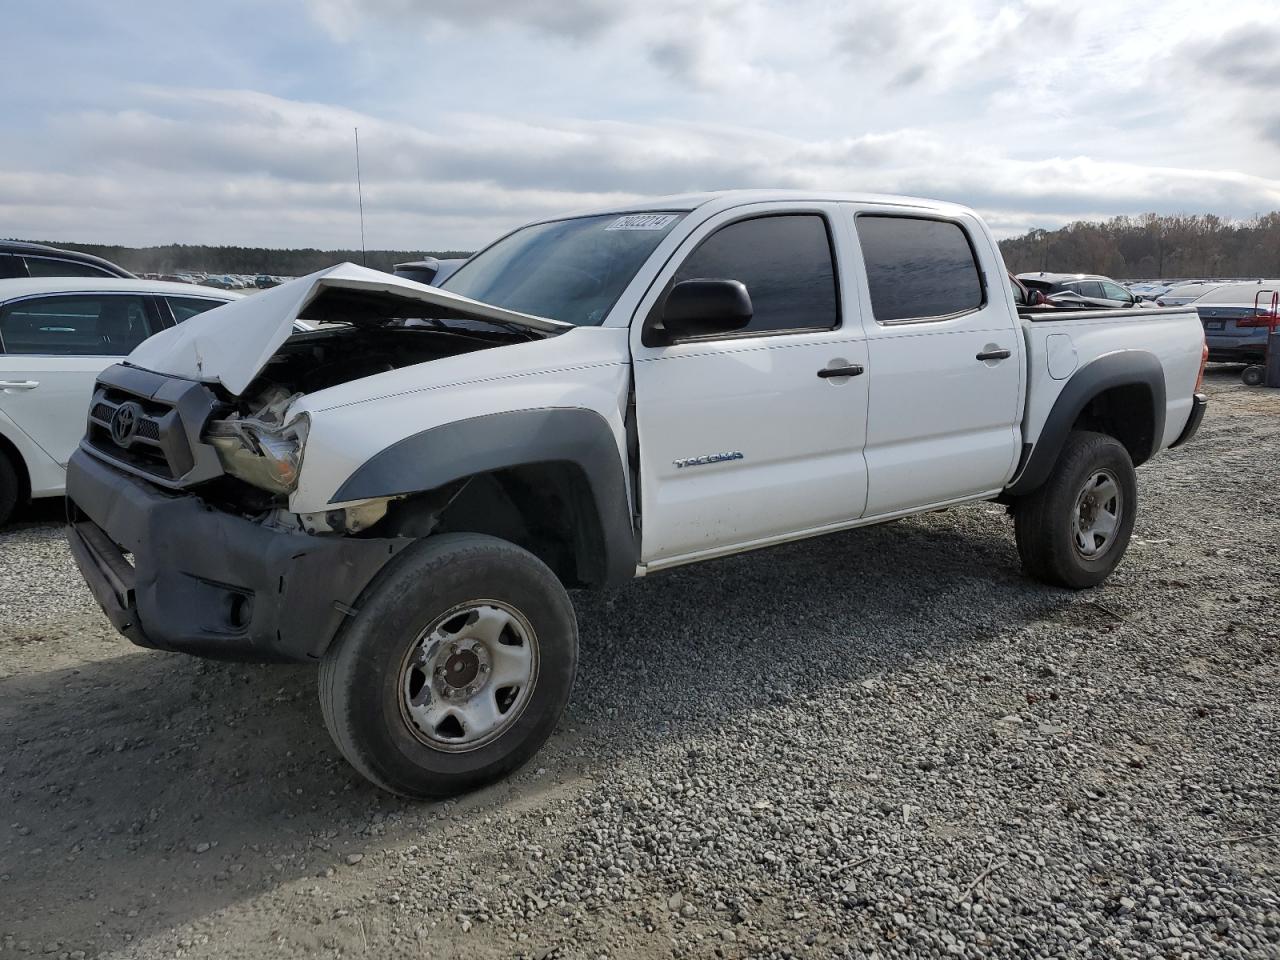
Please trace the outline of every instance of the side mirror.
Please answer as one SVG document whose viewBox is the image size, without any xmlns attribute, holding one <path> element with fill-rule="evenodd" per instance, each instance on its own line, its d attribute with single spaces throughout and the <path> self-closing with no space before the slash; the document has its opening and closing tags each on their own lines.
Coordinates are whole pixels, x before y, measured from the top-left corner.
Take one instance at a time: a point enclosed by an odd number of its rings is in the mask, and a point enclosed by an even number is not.
<svg viewBox="0 0 1280 960">
<path fill-rule="evenodd" d="M 661 319 L 661 329 L 668 343 L 680 338 L 705 336 L 735 331 L 744 328 L 752 320 L 753 308 L 747 288 L 740 281 L 727 279 L 691 279 L 677 283 L 667 295 Z"/>
</svg>

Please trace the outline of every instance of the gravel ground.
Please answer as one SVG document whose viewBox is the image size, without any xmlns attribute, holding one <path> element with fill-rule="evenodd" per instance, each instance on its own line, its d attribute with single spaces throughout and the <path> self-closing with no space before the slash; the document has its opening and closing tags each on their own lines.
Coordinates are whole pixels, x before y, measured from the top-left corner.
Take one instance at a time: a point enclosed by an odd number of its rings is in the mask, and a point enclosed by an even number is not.
<svg viewBox="0 0 1280 960">
<path fill-rule="evenodd" d="M 918 956 L 1280 957 L 1280 590 L 1280 393 L 1238 386 L 1234 369 L 1210 375 L 1211 409 L 1197 442 L 1140 470 L 1141 510 L 1129 556 L 1106 587 L 1080 595 L 1034 585 L 1019 575 L 1009 519 L 994 505 L 979 505 L 653 576 L 615 594 L 578 596 L 583 666 L 563 728 L 531 765 L 504 783 L 453 802 L 417 805 L 377 793 L 340 761 L 323 728 L 309 667 L 247 667 L 137 650 L 116 638 L 77 578 L 50 506 L 0 537 L 0 954 L 131 957 L 375 956 L 568 958 Z"/>
</svg>

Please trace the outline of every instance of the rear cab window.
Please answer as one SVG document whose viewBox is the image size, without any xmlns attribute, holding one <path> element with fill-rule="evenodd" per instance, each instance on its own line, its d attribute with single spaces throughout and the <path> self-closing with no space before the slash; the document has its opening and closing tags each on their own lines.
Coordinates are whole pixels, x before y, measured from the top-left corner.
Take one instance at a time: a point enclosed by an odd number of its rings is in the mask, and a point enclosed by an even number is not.
<svg viewBox="0 0 1280 960">
<path fill-rule="evenodd" d="M 859 214 L 855 221 L 866 272 L 874 319 L 881 324 L 943 319 L 981 309 L 986 301 L 982 276 L 971 241 L 961 225 L 952 221 L 899 215 Z"/>
</svg>

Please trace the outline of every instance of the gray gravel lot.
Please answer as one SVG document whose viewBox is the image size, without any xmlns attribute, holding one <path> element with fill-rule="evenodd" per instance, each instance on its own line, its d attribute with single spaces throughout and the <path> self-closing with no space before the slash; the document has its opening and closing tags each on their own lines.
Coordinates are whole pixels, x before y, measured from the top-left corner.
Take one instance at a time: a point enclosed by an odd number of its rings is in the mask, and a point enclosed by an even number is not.
<svg viewBox="0 0 1280 960">
<path fill-rule="evenodd" d="M 1034 585 L 1019 575 L 1009 519 L 994 505 L 980 505 L 657 575 L 614 594 L 577 596 L 584 645 L 578 685 L 561 731 L 527 769 L 502 784 L 450 803 L 414 804 L 378 793 L 343 764 L 324 733 L 310 668 L 229 665 L 134 649 L 115 637 L 76 575 L 51 506 L 0 536 L 0 955 L 151 957 L 367 956 L 564 958 L 918 956 L 1280 957 L 1280 392 L 1241 387 L 1232 369 L 1211 374 L 1212 405 L 1199 439 L 1140 470 L 1141 511 L 1129 557 L 1106 587 L 1080 595 Z"/>
</svg>

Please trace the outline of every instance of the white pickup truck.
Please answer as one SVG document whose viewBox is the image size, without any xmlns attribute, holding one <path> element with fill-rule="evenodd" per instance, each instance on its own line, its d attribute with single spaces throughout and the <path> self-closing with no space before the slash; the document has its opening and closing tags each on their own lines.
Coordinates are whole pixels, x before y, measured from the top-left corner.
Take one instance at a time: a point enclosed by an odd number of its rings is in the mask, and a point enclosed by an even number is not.
<svg viewBox="0 0 1280 960">
<path fill-rule="evenodd" d="M 321 705 L 334 741 L 353 766 L 380 787 L 409 796 L 447 795 L 497 778 L 529 758 L 550 735 L 569 697 L 577 662 L 577 627 L 567 588 L 611 585 L 667 568 L 977 500 L 1009 504 L 1025 571 L 1042 582 L 1078 589 L 1102 582 L 1124 555 L 1136 511 L 1135 466 L 1194 435 L 1203 414 L 1204 333 L 1193 309 L 1019 314 L 997 245 L 977 215 L 953 204 L 875 196 L 750 191 L 676 197 L 532 224 L 508 234 L 469 260 L 439 290 L 346 263 L 214 310 L 152 338 L 101 376 L 67 482 L 72 550 L 92 590 L 117 629 L 140 645 L 224 658 L 318 662 Z M 313 332 L 293 332 L 298 318 L 320 323 Z"/>
</svg>

